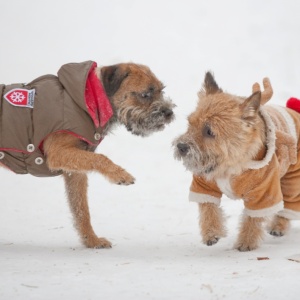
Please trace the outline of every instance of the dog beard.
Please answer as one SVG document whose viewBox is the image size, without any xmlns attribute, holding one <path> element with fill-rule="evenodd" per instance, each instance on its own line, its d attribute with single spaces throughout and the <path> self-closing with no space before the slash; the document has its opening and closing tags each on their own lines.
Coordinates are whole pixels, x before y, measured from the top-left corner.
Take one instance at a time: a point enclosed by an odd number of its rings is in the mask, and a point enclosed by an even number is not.
<svg viewBox="0 0 300 300">
<path fill-rule="evenodd" d="M 204 176 L 208 178 L 212 177 L 218 166 L 217 157 L 212 153 L 201 151 L 197 146 L 192 140 L 182 139 L 182 137 L 178 137 L 173 143 L 173 147 L 175 148 L 174 153 L 174 158 L 182 162 L 186 169 L 196 175 L 200 176 Z M 181 143 L 185 143 L 184 144 L 188 145 L 188 152 L 183 156 L 178 149 L 177 145 Z"/>
<path fill-rule="evenodd" d="M 122 124 L 124 124 L 127 130 L 133 134 L 139 136 L 145 137 L 155 132 L 162 131 L 166 125 L 172 122 L 175 119 L 172 109 L 176 106 L 169 100 L 164 101 L 163 105 L 158 101 L 151 104 L 147 110 L 141 107 L 132 106 L 128 107 L 121 108 L 119 111 L 118 118 Z"/>
</svg>

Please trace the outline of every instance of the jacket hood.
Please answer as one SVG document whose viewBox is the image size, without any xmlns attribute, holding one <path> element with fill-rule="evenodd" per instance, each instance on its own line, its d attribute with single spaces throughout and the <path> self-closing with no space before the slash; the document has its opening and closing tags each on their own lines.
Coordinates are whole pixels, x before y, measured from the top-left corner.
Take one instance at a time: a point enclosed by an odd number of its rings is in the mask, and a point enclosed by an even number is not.
<svg viewBox="0 0 300 300">
<path fill-rule="evenodd" d="M 87 61 L 80 63 L 69 63 L 62 66 L 58 72 L 58 78 L 64 88 L 78 106 L 90 115 L 96 128 L 105 126 L 105 125 L 113 114 L 113 111 L 104 89 L 100 81 L 97 77 L 94 71 L 97 65 L 94 61 Z"/>
<path fill-rule="evenodd" d="M 85 91 L 86 83 L 89 72 L 95 62 L 89 61 L 81 63 L 69 63 L 64 65 L 59 69 L 58 74 L 59 81 L 60 81 L 64 88 L 76 103 L 78 105 L 89 114 L 88 109 L 85 103 Z"/>
</svg>

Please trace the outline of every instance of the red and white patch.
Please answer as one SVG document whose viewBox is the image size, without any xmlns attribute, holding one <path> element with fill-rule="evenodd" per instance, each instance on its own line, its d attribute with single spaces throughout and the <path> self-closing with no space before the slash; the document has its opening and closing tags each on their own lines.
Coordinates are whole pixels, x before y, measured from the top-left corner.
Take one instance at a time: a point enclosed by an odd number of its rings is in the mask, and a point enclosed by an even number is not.
<svg viewBox="0 0 300 300">
<path fill-rule="evenodd" d="M 14 106 L 25 107 L 33 108 L 34 107 L 34 103 L 35 89 L 29 90 L 16 88 L 11 90 L 4 95 L 4 97 L 10 104 Z"/>
</svg>

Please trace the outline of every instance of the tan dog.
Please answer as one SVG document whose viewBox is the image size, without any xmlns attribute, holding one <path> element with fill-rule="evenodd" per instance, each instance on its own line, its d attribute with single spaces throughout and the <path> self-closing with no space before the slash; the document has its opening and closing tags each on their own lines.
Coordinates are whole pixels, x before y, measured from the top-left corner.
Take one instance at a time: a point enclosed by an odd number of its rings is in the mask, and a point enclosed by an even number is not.
<svg viewBox="0 0 300 300">
<path fill-rule="evenodd" d="M 272 95 L 272 89 L 268 79 L 264 80 L 265 91 L 261 94 L 258 83 L 253 86 L 253 94 L 248 98 L 239 97 L 223 92 L 216 83 L 212 74 L 208 72 L 205 77 L 203 88 L 199 93 L 199 100 L 197 108 L 188 118 L 189 124 L 187 132 L 174 141 L 175 151 L 175 158 L 182 160 L 184 166 L 194 174 L 190 192 L 190 200 L 198 203 L 200 214 L 200 224 L 203 242 L 208 245 L 213 245 L 226 234 L 222 211 L 219 207 L 222 193 L 232 199 L 243 199 L 245 208 L 236 248 L 241 251 L 248 251 L 257 248 L 263 235 L 262 223 L 267 217 L 277 214 L 270 229 L 270 235 L 281 236 L 287 231 L 290 219 L 300 219 L 300 144 L 299 140 L 300 128 L 300 115 L 293 110 L 272 106 L 260 106 L 270 99 Z"/>
<path fill-rule="evenodd" d="M 17 173 L 24 174 L 28 173 L 38 176 L 53 176 L 63 174 L 65 181 L 69 204 L 74 217 L 76 227 L 84 245 L 91 248 L 106 248 L 111 247 L 111 243 L 104 238 L 97 237 L 91 225 L 87 196 L 87 172 L 96 171 L 102 174 L 111 182 L 115 184 L 129 185 L 134 183 L 135 178 L 104 155 L 93 153 L 99 143 L 115 124 L 122 124 L 135 135 L 145 136 L 160 130 L 174 119 L 173 104 L 163 96 L 163 86 L 147 66 L 130 63 L 98 68 L 94 62 L 65 64 L 58 72 L 58 77 L 51 75 L 43 76 L 28 84 L 0 85 L 1 101 L 1 116 L 0 161 L 3 165 Z"/>
</svg>

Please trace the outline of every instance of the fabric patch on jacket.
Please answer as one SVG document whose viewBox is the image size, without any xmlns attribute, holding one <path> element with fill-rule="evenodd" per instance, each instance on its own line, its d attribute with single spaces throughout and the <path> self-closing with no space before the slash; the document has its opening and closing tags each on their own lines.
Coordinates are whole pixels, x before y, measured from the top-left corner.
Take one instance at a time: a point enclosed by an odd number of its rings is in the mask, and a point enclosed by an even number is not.
<svg viewBox="0 0 300 300">
<path fill-rule="evenodd" d="M 33 108 L 34 107 L 34 103 L 35 89 L 29 90 L 25 89 L 21 89 L 15 88 L 8 92 L 4 95 L 4 99 L 8 101 L 8 103 L 9 103 L 14 106 L 25 107 Z"/>
</svg>

